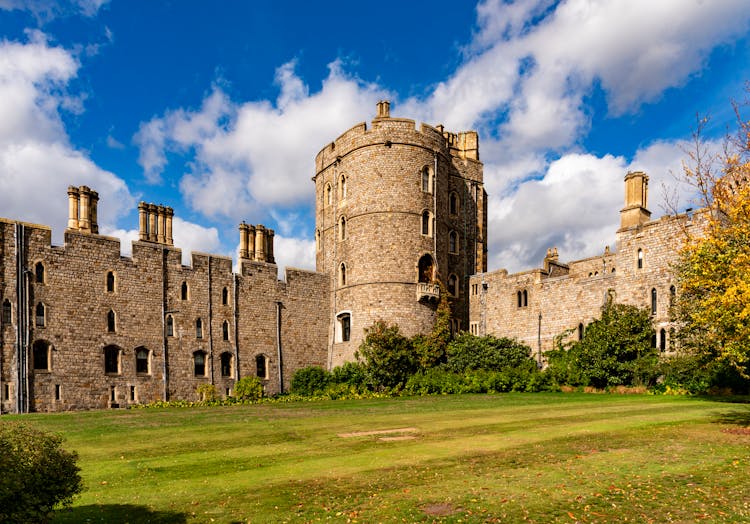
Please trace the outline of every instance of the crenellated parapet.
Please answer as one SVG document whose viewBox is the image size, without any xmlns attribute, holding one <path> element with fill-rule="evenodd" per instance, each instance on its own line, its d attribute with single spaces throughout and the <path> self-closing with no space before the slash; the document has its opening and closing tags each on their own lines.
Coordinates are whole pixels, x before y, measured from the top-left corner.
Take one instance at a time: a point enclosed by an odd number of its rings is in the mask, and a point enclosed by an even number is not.
<svg viewBox="0 0 750 524">
<path fill-rule="evenodd" d="M 445 131 L 443 125 L 433 126 L 423 123 L 418 127 L 415 120 L 404 118 L 395 118 L 390 115 L 390 101 L 381 101 L 377 103 L 376 115 L 369 128 L 365 121 L 350 128 L 321 150 L 316 157 L 316 173 L 318 173 L 352 152 L 364 147 L 375 147 L 379 146 L 388 148 L 399 144 L 422 147 L 426 150 L 442 154 L 446 157 L 467 160 L 479 161 L 478 135 L 476 131 L 456 132 Z"/>
<path fill-rule="evenodd" d="M 273 229 L 267 228 L 262 225 L 250 225 L 243 222 L 239 225 L 240 241 L 240 247 L 239 258 L 242 260 L 247 260 L 271 263 L 275 263 L 273 246 L 275 233 Z"/>
<path fill-rule="evenodd" d="M 140 202 L 138 206 L 139 214 L 139 240 L 144 241 L 173 246 L 172 227 L 174 213 L 173 208 L 144 202 Z"/>
<path fill-rule="evenodd" d="M 69 204 L 69 208 L 68 229 L 86 233 L 98 234 L 98 226 L 97 209 L 99 197 L 97 192 L 84 185 L 79 187 L 69 186 L 67 191 Z"/>
</svg>

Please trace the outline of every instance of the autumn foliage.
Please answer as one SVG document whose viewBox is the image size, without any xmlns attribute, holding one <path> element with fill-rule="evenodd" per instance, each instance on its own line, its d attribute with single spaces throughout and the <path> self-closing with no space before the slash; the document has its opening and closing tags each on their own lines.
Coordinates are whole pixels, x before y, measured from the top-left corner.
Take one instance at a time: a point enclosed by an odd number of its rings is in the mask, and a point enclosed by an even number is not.
<svg viewBox="0 0 750 524">
<path fill-rule="evenodd" d="M 689 236 L 682 251 L 677 271 L 680 292 L 675 307 L 675 319 L 680 329 L 680 343 L 683 348 L 720 363 L 728 365 L 746 377 L 750 374 L 750 121 L 742 121 L 737 104 L 738 132 L 727 138 L 723 154 L 715 159 L 716 163 L 709 162 L 701 151 L 700 141 L 696 141 L 696 153 L 691 155 L 692 165 L 685 168 L 685 176 L 699 191 L 707 207 L 703 214 L 706 222 L 701 235 Z M 713 164 L 719 166 L 714 172 Z"/>
</svg>

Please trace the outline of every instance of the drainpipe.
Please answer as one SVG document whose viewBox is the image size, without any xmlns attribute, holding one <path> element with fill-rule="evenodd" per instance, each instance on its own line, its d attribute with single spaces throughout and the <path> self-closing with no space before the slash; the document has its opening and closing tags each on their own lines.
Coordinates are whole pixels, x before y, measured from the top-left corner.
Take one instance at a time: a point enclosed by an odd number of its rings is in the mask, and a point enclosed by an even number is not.
<svg viewBox="0 0 750 524">
<path fill-rule="evenodd" d="M 541 309 L 538 316 L 538 368 L 541 369 L 542 367 L 542 357 L 541 336 L 541 332 L 542 316 Z"/>
<path fill-rule="evenodd" d="M 166 290 L 167 286 L 166 251 L 163 245 L 161 248 L 162 278 L 162 324 L 163 346 L 163 399 L 165 402 L 169 400 L 169 396 L 168 389 L 169 385 L 168 374 L 168 339 L 166 330 L 167 300 L 167 294 Z M 173 320 L 173 330 L 174 328 L 174 318 Z"/>
<path fill-rule="evenodd" d="M 281 328 L 282 313 L 283 305 L 279 300 L 276 304 L 276 337 L 277 353 L 278 365 L 279 387 L 279 391 L 282 395 L 284 393 L 283 376 L 283 364 L 282 351 Z"/>
<path fill-rule="evenodd" d="M 232 304 L 233 310 L 234 349 L 235 357 L 235 381 L 240 380 L 240 375 L 239 371 L 240 367 L 239 354 L 239 339 L 238 332 L 239 316 L 238 305 L 239 283 L 239 275 L 233 272 L 233 300 Z M 240 261 L 240 271 L 242 267 L 242 263 Z"/>
<path fill-rule="evenodd" d="M 438 155 L 436 151 L 434 153 L 434 165 L 433 188 L 432 186 L 433 194 L 433 250 L 435 261 L 436 269 L 439 269 L 437 247 L 437 184 L 438 162 Z"/>
<path fill-rule="evenodd" d="M 16 413 L 25 413 L 29 410 L 28 387 L 28 341 L 30 328 L 29 324 L 28 283 L 28 273 L 25 266 L 26 255 L 25 250 L 25 226 L 17 222 L 15 230 L 16 274 L 17 319 L 16 328 Z"/>
<path fill-rule="evenodd" d="M 214 385 L 214 355 L 213 348 L 212 325 L 212 273 L 211 262 L 212 258 L 209 254 L 208 259 L 208 332 L 209 354 L 211 372 L 210 373 L 210 383 Z"/>
</svg>

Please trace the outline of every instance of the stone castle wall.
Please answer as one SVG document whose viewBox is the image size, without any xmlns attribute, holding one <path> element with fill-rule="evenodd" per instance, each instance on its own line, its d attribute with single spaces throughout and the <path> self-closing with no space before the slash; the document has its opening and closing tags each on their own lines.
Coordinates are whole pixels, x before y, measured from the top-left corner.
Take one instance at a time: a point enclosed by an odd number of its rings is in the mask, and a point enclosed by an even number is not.
<svg viewBox="0 0 750 524">
<path fill-rule="evenodd" d="M 293 371 L 307 365 L 325 365 L 328 313 L 317 298 L 328 294 L 328 281 L 322 274 L 288 269 L 286 282 L 279 282 L 275 264 L 257 261 L 243 261 L 241 274 L 233 274 L 231 258 L 194 253 L 191 266 L 182 266 L 180 250 L 163 243 L 134 241 L 132 257 L 120 257 L 120 240 L 71 229 L 65 232 L 65 246 L 50 246 L 50 228 L 26 224 L 23 240 L 25 277 L 28 294 L 28 410 L 43 411 L 119 407 L 165 399 L 198 400 L 197 386 L 213 383 L 222 395 L 230 394 L 236 379 L 260 374 L 268 394 L 288 389 Z M 0 224 L 0 277 L 0 300 L 11 302 L 13 321 L 2 323 L 0 386 L 3 412 L 16 411 L 19 392 L 17 339 L 19 299 L 16 288 L 17 222 L 2 220 Z M 34 345 L 44 342 L 50 348 L 44 369 L 35 359 Z M 147 350 L 147 369 L 137 369 L 137 353 Z M 114 366 L 107 368 L 106 353 L 116 347 Z M 44 320 L 37 321 L 36 309 L 38 304 L 44 304 Z M 43 280 L 37 283 L 36 267 L 43 264 Z M 203 355 L 203 365 L 196 367 L 197 354 Z M 260 371 L 258 357 L 263 359 Z"/>
<path fill-rule="evenodd" d="M 658 346 L 669 349 L 669 308 L 674 284 L 671 268 L 686 233 L 700 233 L 705 216 L 700 213 L 651 220 L 647 205 L 648 176 L 630 172 L 625 178 L 625 203 L 614 249 L 604 248 L 600 255 L 563 264 L 556 249 L 550 249 L 540 268 L 510 275 L 504 270 L 487 272 L 487 202 L 476 132 L 455 133 L 409 120 L 390 117 L 388 102 L 380 102 L 372 125 L 357 124 L 321 150 L 315 159 L 317 272 L 287 268 L 285 281 L 278 281 L 273 249 L 274 230 L 240 223 L 239 272 L 228 257 L 194 252 L 190 267 L 181 264 L 181 250 L 172 245 L 172 208 L 143 203 L 139 204 L 139 240 L 133 243 L 132 257 L 121 257 L 119 240 L 98 234 L 97 214 L 98 194 L 85 186 L 68 188 L 69 217 L 64 246 L 52 246 L 50 228 L 0 218 L 0 411 L 43 411 L 119 407 L 165 399 L 198 400 L 197 387 L 212 383 L 221 395 L 229 395 L 239 377 L 260 376 L 268 393 L 288 391 L 294 371 L 314 364 L 328 369 L 352 360 L 367 327 L 379 320 L 398 324 L 406 336 L 431 331 L 440 294 L 448 293 L 456 330 L 518 338 L 542 355 L 562 332 L 575 339 L 595 317 L 608 296 L 623 303 L 652 308 Z"/>
<path fill-rule="evenodd" d="M 536 354 L 553 349 L 556 338 L 567 332 L 569 340 L 579 338 L 585 326 L 600 316 L 601 308 L 610 296 L 616 302 L 650 309 L 656 336 L 655 344 L 663 351 L 671 351 L 669 311 L 676 284 L 672 266 L 677 260 L 680 248 L 688 235 L 699 235 L 705 223 L 705 213 L 672 215 L 653 220 L 645 209 L 640 207 L 634 220 L 633 207 L 626 206 L 621 213 L 623 226 L 617 231 L 615 249 L 604 248 L 601 255 L 564 264 L 558 263 L 556 250 L 549 253 L 541 268 L 514 274 L 501 270 L 471 276 L 470 330 L 478 335 L 490 334 L 518 339 L 531 347 Z"/>
<path fill-rule="evenodd" d="M 320 151 L 316 159 L 316 235 L 318 271 L 329 275 L 333 292 L 330 297 L 332 314 L 329 365 L 334 366 L 354 359 L 354 353 L 364 337 L 364 329 L 379 320 L 398 324 L 406 335 L 428 332 L 434 323 L 438 293 L 434 293 L 437 281 L 446 286 L 451 278 L 456 281 L 451 298 L 455 318 L 468 321 L 468 303 L 466 296 L 468 276 L 484 263 L 486 250 L 481 234 L 486 222 L 482 173 L 475 133 L 451 134 L 423 124 L 418 130 L 413 120 L 390 117 L 387 102 L 380 102 L 379 112 L 369 129 L 364 123 L 353 127 Z M 430 287 L 426 296 L 419 294 L 420 260 L 431 260 L 432 272 L 421 280 Z M 343 327 L 344 317 L 349 319 L 350 327 Z M 423 213 L 428 213 L 427 225 L 423 224 Z M 450 208 L 451 193 L 455 205 Z"/>
</svg>

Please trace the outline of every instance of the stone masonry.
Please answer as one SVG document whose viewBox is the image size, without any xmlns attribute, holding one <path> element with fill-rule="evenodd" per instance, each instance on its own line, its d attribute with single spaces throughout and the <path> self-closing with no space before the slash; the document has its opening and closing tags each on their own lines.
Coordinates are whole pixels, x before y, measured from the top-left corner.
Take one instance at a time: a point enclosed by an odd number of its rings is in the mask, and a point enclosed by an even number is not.
<svg viewBox="0 0 750 524">
<path fill-rule="evenodd" d="M 670 329 L 668 310 L 675 286 L 670 268 L 686 230 L 701 228 L 702 214 L 669 216 L 653 221 L 647 208 L 648 178 L 643 172 L 625 176 L 625 203 L 614 249 L 604 248 L 600 256 L 562 264 L 556 249 L 550 248 L 541 268 L 510 275 L 504 270 L 487 272 L 487 202 L 476 131 L 456 133 L 390 115 L 389 102 L 379 102 L 372 124 L 359 123 L 325 146 L 315 158 L 316 228 L 316 272 L 287 268 L 285 281 L 278 280 L 274 254 L 274 231 L 261 225 L 239 224 L 239 272 L 228 257 L 193 252 L 190 266 L 181 265 L 181 250 L 173 245 L 171 207 L 139 203 L 139 240 L 133 243 L 131 257 L 121 257 L 119 239 L 100 235 L 97 220 L 99 194 L 85 186 L 68 188 L 69 215 L 63 246 L 51 246 L 51 230 L 44 226 L 0 218 L 0 413 L 125 407 L 159 400 L 198 399 L 197 387 L 212 383 L 221 395 L 230 395 L 238 378 L 258 375 L 269 394 L 287 391 L 294 371 L 312 365 L 330 368 L 352 360 L 368 326 L 379 320 L 398 324 L 407 336 L 431 330 L 441 293 L 447 293 L 453 316 L 453 329 L 517 338 L 534 348 L 540 358 L 561 332 L 577 338 L 607 298 L 652 309 L 658 347 L 669 349 Z"/>
</svg>

